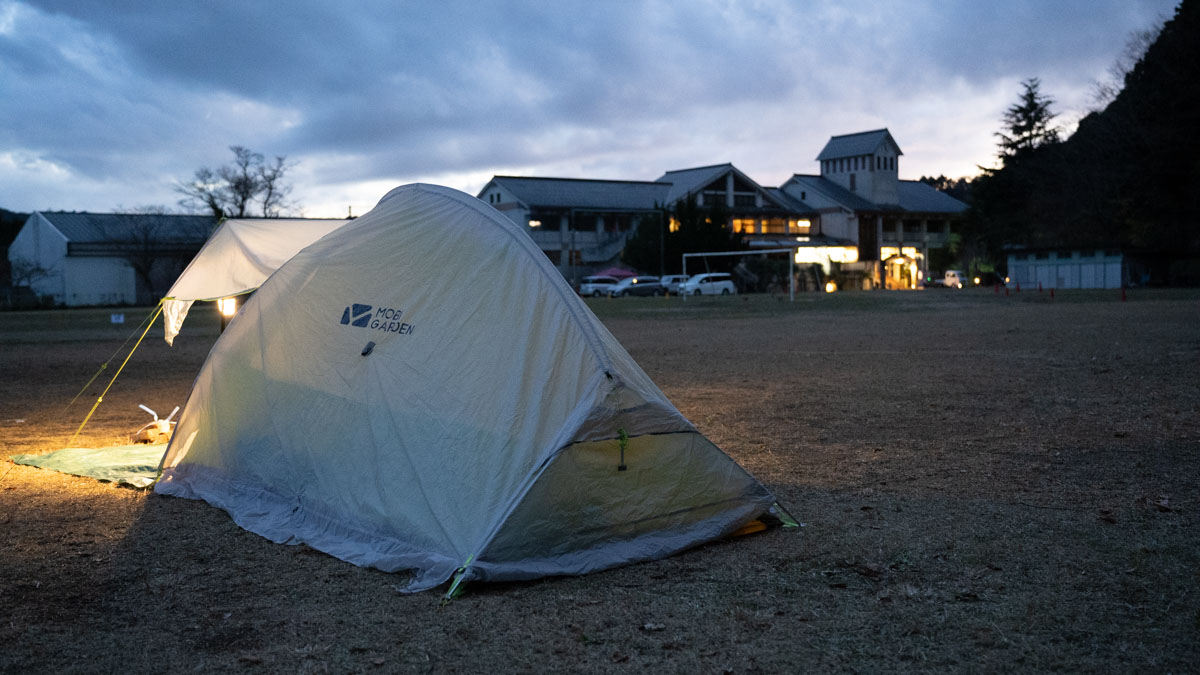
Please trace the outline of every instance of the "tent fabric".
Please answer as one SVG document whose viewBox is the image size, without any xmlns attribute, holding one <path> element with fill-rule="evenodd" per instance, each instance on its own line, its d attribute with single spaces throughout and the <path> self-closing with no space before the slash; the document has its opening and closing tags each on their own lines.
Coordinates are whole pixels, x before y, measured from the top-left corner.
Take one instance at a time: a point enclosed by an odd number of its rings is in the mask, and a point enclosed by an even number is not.
<svg viewBox="0 0 1200 675">
<path fill-rule="evenodd" d="M 414 572 L 408 590 L 432 589 L 460 571 L 462 580 L 500 580 L 583 573 L 666 555 L 730 533 L 772 511 L 775 499 L 761 484 L 702 435 L 669 401 L 586 306 L 523 229 L 480 200 L 448 188 L 417 184 L 394 189 L 370 212 L 302 250 L 267 279 L 229 324 L 198 375 L 166 455 L 158 493 L 201 499 L 228 511 L 239 525 L 278 543 L 304 543 L 356 564 Z"/>
<path fill-rule="evenodd" d="M 285 262 L 306 246 L 346 224 L 350 220 L 326 219 L 228 219 L 220 225 L 166 294 L 163 305 L 165 339 L 170 345 L 180 330 L 192 303 L 197 300 L 213 300 L 248 293 L 256 288 Z"/>
<path fill-rule="evenodd" d="M 151 486 L 155 481 L 167 444 L 137 444 L 102 448 L 67 448 L 43 455 L 16 455 L 11 458 L 14 463 L 31 466 L 143 488 Z"/>
</svg>

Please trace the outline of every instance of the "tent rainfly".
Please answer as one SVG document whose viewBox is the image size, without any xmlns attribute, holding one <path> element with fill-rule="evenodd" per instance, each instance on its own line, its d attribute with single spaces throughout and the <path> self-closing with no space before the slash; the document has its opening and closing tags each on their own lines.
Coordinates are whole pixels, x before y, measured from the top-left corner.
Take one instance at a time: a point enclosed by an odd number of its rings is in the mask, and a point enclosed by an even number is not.
<svg viewBox="0 0 1200 675">
<path fill-rule="evenodd" d="M 343 219 L 230 219 L 222 222 L 168 292 L 163 302 L 164 338 L 170 345 L 179 332 L 193 302 L 199 300 L 214 300 L 244 294 L 254 290 L 281 265 L 306 246 L 350 221 Z"/>
<path fill-rule="evenodd" d="M 769 491 L 687 421 L 601 324 L 524 231 L 497 211 L 468 195 L 444 187 L 418 184 L 392 189 L 372 211 L 303 249 L 267 279 L 220 336 L 197 378 L 166 455 L 156 492 L 207 501 L 229 512 L 239 525 L 278 543 L 307 544 L 354 564 L 414 572 L 408 591 L 427 590 L 448 581 L 513 580 L 589 572 L 664 556 L 763 522 L 788 520 Z"/>
</svg>

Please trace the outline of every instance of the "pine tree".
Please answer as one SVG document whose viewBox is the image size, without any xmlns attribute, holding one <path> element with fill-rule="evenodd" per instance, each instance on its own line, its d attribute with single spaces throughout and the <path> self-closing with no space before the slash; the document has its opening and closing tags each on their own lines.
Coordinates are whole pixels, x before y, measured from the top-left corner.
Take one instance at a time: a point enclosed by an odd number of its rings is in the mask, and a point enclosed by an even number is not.
<svg viewBox="0 0 1200 675">
<path fill-rule="evenodd" d="M 999 139 L 999 157 L 1005 166 L 1035 149 L 1060 142 L 1060 129 L 1051 123 L 1057 114 L 1050 110 L 1054 101 L 1040 92 L 1040 79 L 1032 78 L 1021 83 L 1024 89 L 1018 101 L 1006 110 L 1002 119 L 1006 131 L 996 132 Z"/>
</svg>

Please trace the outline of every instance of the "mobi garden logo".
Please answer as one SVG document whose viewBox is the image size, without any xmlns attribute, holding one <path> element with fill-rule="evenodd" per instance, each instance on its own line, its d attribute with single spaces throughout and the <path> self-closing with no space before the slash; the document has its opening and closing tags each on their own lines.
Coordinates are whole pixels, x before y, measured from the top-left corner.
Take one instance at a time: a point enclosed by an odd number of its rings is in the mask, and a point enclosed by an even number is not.
<svg viewBox="0 0 1200 675">
<path fill-rule="evenodd" d="M 409 335 L 413 333 L 413 324 L 401 321 L 403 310 L 386 307 L 377 307 L 366 304 L 353 303 L 345 308 L 341 317 L 340 324 L 380 331 Z"/>
</svg>

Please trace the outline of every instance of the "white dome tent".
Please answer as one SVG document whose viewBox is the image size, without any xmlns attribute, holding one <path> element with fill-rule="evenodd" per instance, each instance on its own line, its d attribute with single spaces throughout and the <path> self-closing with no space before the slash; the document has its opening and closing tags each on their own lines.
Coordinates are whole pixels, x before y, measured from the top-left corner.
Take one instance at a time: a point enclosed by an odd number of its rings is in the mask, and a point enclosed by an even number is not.
<svg viewBox="0 0 1200 675">
<path fill-rule="evenodd" d="M 229 512 L 238 524 L 276 542 L 303 543 L 356 564 L 415 573 L 407 590 L 431 589 L 457 575 L 458 581 L 528 579 L 547 575 L 579 574 L 668 555 L 736 531 L 755 521 L 790 521 L 763 486 L 695 429 L 674 407 L 590 311 L 522 229 L 479 200 L 448 188 L 416 184 L 391 190 L 373 210 L 303 249 L 265 281 L 213 347 L 180 417 L 156 492 L 207 501 Z"/>
</svg>

